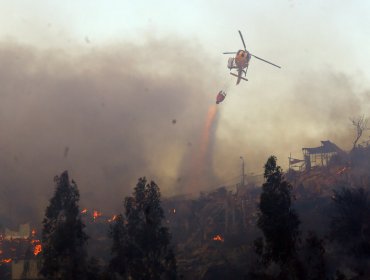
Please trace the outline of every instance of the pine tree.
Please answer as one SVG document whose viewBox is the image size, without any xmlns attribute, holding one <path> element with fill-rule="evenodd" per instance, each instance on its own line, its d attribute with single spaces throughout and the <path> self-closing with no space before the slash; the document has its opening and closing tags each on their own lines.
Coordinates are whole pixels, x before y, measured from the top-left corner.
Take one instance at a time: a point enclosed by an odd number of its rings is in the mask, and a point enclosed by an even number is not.
<svg viewBox="0 0 370 280">
<path fill-rule="evenodd" d="M 112 249 L 113 257 L 110 264 L 112 268 L 122 276 L 132 279 L 176 279 L 176 260 L 170 245 L 171 237 L 168 228 L 162 225 L 164 218 L 164 213 L 161 207 L 159 187 L 153 181 L 148 184 L 145 178 L 140 178 L 134 190 L 133 196 L 126 197 L 125 202 L 125 222 L 118 220 L 112 229 L 111 234 L 113 241 L 113 245 Z M 121 271 L 117 270 L 118 267 L 122 267 Z"/>
<path fill-rule="evenodd" d="M 88 238 L 84 231 L 85 226 L 81 220 L 79 208 L 78 204 L 79 200 L 79 192 L 77 186 L 74 182 L 70 183 L 67 171 L 64 171 L 59 178 L 57 175 L 54 180 L 56 184 L 56 189 L 53 197 L 51 198 L 49 206 L 46 208 L 45 217 L 43 221 L 42 240 L 43 251 L 42 252 L 42 264 L 41 273 L 48 279 L 60 279 L 64 280 L 85 279 L 86 267 L 86 244 Z"/>
<path fill-rule="evenodd" d="M 281 266 L 281 272 L 280 276 L 288 277 L 288 274 L 297 274 L 301 268 L 296 258 L 296 252 L 297 242 L 299 235 L 299 226 L 300 222 L 298 216 L 291 207 L 291 192 L 292 186 L 285 180 L 280 166 L 277 166 L 276 157 L 272 156 L 266 161 L 264 175 L 266 181 L 262 187 L 262 192 L 260 197 L 259 210 L 257 224 L 264 234 L 264 239 L 256 240 L 255 244 L 257 254 L 261 255 L 263 264 L 268 265 L 271 261 Z"/>
</svg>

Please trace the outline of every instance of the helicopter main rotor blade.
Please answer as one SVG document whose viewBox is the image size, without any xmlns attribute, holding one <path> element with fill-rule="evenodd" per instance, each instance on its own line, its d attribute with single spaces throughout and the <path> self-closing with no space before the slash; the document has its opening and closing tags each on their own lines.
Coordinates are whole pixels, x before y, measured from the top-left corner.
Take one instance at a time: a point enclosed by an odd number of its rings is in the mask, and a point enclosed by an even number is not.
<svg viewBox="0 0 370 280">
<path fill-rule="evenodd" d="M 273 63 L 263 59 L 252 54 L 251 53 L 252 56 L 260 60 L 270 64 L 276 67 L 281 68 L 281 67 Z"/>
<path fill-rule="evenodd" d="M 245 52 L 246 50 L 247 52 L 246 47 L 242 34 L 240 30 L 238 31 L 239 33 L 244 47 Z"/>
<path fill-rule="evenodd" d="M 238 52 L 223 52 L 223 54 L 236 54 Z"/>
</svg>

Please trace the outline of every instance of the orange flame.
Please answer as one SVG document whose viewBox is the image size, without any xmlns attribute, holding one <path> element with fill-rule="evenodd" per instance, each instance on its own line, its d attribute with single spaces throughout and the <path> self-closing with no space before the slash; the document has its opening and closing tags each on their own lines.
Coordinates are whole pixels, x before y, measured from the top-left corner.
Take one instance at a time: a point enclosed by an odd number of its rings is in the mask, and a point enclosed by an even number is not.
<svg viewBox="0 0 370 280">
<path fill-rule="evenodd" d="M 343 167 L 343 168 L 338 170 L 336 174 L 339 175 L 345 172 L 347 168 L 348 167 Z"/>
<path fill-rule="evenodd" d="M 35 244 L 34 251 L 35 252 L 33 252 L 36 257 L 42 250 L 42 248 L 41 244 L 37 244 L 36 246 Z"/>
<path fill-rule="evenodd" d="M 8 263 L 12 262 L 12 259 L 10 258 L 6 259 L 2 259 L 1 262 L 2 263 Z"/>
<path fill-rule="evenodd" d="M 81 211 L 81 214 L 86 214 L 88 210 L 85 208 Z"/>
<path fill-rule="evenodd" d="M 96 210 L 94 210 L 93 213 L 93 217 L 94 221 L 99 217 L 103 216 L 102 215 L 102 213 Z"/>
<path fill-rule="evenodd" d="M 220 235 L 217 235 L 213 237 L 214 242 L 215 241 L 224 242 L 224 238 Z"/>
<path fill-rule="evenodd" d="M 108 219 L 108 222 L 112 222 L 116 220 L 117 219 L 117 215 L 112 215 L 114 216 L 110 219 Z"/>
<path fill-rule="evenodd" d="M 36 230 L 34 229 L 32 229 L 31 234 L 31 235 L 33 238 L 36 234 Z"/>
</svg>

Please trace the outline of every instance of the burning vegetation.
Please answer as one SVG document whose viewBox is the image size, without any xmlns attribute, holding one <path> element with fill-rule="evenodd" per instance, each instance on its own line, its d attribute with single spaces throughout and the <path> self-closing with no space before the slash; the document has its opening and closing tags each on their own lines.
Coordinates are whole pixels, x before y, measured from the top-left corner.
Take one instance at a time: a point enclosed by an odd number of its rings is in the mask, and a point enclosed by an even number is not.
<svg viewBox="0 0 370 280">
<path fill-rule="evenodd" d="M 93 210 L 93 218 L 95 222 L 100 216 L 101 218 L 102 214 L 102 213 L 96 210 Z"/>
<path fill-rule="evenodd" d="M 42 246 L 41 242 L 37 237 L 37 233 L 35 229 L 30 230 L 30 224 L 24 224 L 20 226 L 18 231 L 13 231 L 6 229 L 4 234 L 0 234 L 0 278 L 5 280 L 6 279 L 10 279 L 9 270 L 10 272 L 10 266 L 14 264 L 18 264 L 27 260 L 28 262 L 32 261 L 36 261 L 39 255 L 42 251 Z M 14 267 L 12 277 L 16 277 L 17 271 Z M 14 279 L 19 279 L 17 278 L 11 278 Z M 21 269 L 23 272 L 23 267 Z"/>
<path fill-rule="evenodd" d="M 224 242 L 224 238 L 220 235 L 219 234 L 215 236 L 212 238 L 214 241 Z"/>
<path fill-rule="evenodd" d="M 53 214 L 47 210 L 49 226 L 43 229 L 42 239 L 35 229 L 31 230 L 29 225 L 21 225 L 18 231 L 5 230 L 0 237 L 0 267 L 8 267 L 23 260 L 42 260 L 52 251 L 51 236 L 59 231 L 54 225 L 69 223 L 70 230 L 83 233 L 78 240 L 72 241 L 67 235 L 65 240 L 59 239 L 64 245 L 56 255 L 61 256 L 73 241 L 78 247 L 69 247 L 68 252 L 84 251 L 98 260 L 91 259 L 91 266 L 81 266 L 80 275 L 90 275 L 92 269 L 97 269 L 99 277 L 106 277 L 102 271 L 108 267 L 123 277 L 138 275 L 147 279 L 158 279 L 158 275 L 165 272 L 165 279 L 173 279 L 169 275 L 177 275 L 183 279 L 226 279 L 231 273 L 234 279 L 288 279 L 292 277 L 299 279 L 367 279 L 370 273 L 367 265 L 370 261 L 370 196 L 370 146 L 359 146 L 349 152 L 344 152 L 329 141 L 323 141 L 322 146 L 315 148 L 304 148 L 304 161 L 290 158 L 291 168 L 284 174 L 276 162 L 276 158 L 270 158 L 265 167 L 265 179 L 262 188 L 246 178 L 245 184 L 225 186 L 208 193 L 202 193 L 197 197 L 180 196 L 160 199 L 158 187 L 153 183 L 148 184 L 140 180 L 133 194 L 125 199 L 124 215 L 118 213 L 106 215 L 95 209 L 82 208 L 73 223 L 60 214 Z M 69 182 L 63 175 L 57 181 L 62 191 L 78 191 L 76 185 Z M 168 249 L 159 263 L 150 257 L 159 245 Z M 49 276 L 52 270 L 34 266 L 35 270 Z M 142 252 L 134 262 L 126 252 Z M 66 201 L 68 207 L 77 207 L 78 197 L 76 192 L 74 206 Z M 136 267 L 135 261 L 147 260 Z M 300 269 L 313 277 L 307 278 Z M 61 208 L 60 213 L 69 213 Z M 86 243 L 88 234 L 90 241 Z M 150 245 L 145 240 L 151 240 Z"/>
</svg>

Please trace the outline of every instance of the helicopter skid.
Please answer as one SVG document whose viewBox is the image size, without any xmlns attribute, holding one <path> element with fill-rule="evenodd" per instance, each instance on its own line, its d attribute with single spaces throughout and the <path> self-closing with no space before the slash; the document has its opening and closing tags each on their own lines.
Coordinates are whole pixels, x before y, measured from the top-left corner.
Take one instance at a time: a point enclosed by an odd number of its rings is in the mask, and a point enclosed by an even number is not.
<svg viewBox="0 0 370 280">
<path fill-rule="evenodd" d="M 232 73 L 229 74 L 232 75 L 238 78 L 239 80 L 239 78 L 244 80 L 247 81 L 248 81 L 248 79 L 237 75 L 238 74 Z"/>
</svg>

